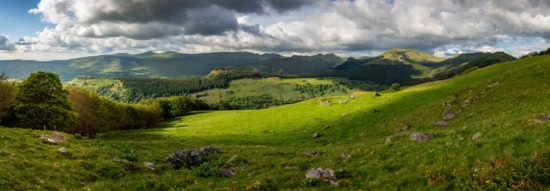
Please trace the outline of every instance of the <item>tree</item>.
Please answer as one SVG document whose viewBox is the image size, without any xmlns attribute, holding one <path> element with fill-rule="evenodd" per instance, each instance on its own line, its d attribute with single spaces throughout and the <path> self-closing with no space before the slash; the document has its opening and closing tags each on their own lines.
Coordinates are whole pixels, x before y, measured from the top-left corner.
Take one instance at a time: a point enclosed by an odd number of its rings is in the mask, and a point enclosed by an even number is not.
<svg viewBox="0 0 550 191">
<path fill-rule="evenodd" d="M 391 90 L 396 91 L 400 90 L 401 86 L 399 83 L 393 83 L 390 88 Z"/>
<path fill-rule="evenodd" d="M 20 127 L 36 129 L 43 129 L 69 131 L 74 127 L 76 120 L 76 115 L 73 111 L 67 97 L 68 92 L 63 87 L 57 74 L 45 72 L 37 72 L 30 75 L 30 77 L 21 83 L 14 104 L 15 118 L 15 124 Z"/>
<path fill-rule="evenodd" d="M 69 99 L 73 109 L 78 115 L 78 119 L 75 127 L 72 132 L 87 136 L 93 139 L 100 130 L 98 115 L 97 107 L 100 103 L 100 98 L 95 94 L 83 89 L 72 87 L 69 88 Z"/>
<path fill-rule="evenodd" d="M 3 73 L 1 73 L 0 76 L 0 122 L 1 124 L 3 118 L 6 117 L 8 108 L 9 108 L 13 101 L 14 101 L 16 92 L 16 86 L 15 82 L 9 81 L 7 76 Z"/>
</svg>

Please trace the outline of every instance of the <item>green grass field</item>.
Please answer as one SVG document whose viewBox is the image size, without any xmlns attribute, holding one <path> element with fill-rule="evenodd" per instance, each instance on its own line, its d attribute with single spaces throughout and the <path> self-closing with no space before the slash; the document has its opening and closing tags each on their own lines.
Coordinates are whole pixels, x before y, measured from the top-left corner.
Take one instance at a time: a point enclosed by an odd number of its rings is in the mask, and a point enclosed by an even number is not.
<svg viewBox="0 0 550 191">
<path fill-rule="evenodd" d="M 329 79 L 302 78 L 286 79 L 271 77 L 273 78 L 251 79 L 243 79 L 232 81 L 227 89 L 213 89 L 200 92 L 191 95 L 201 99 L 208 103 L 214 103 L 226 100 L 243 99 L 253 97 L 260 97 L 264 96 L 277 100 L 287 102 L 293 102 L 304 101 L 302 100 L 322 96 L 336 96 L 345 95 L 353 90 L 336 82 L 335 80 Z M 296 86 L 302 86 L 307 84 L 314 86 L 323 85 L 333 87 L 333 89 L 316 92 L 315 95 L 310 95 L 306 92 L 301 92 Z"/>
<path fill-rule="evenodd" d="M 355 100 L 347 96 L 318 98 L 294 104 L 259 110 L 200 112 L 164 123 L 153 129 L 111 132 L 92 140 L 80 139 L 71 136 L 68 143 L 60 145 L 45 145 L 36 138 L 43 132 L 18 129 L 0 129 L 0 173 L 0 186 L 0 190 L 237 190 L 349 190 L 463 190 L 549 189 L 550 122 L 537 120 L 538 116 L 550 114 L 550 55 L 498 64 L 447 80 L 418 85 L 394 92 L 382 92 L 379 98 L 371 92 L 360 92 Z M 173 150 L 211 146 L 222 149 L 221 160 L 237 157 L 241 164 L 235 177 L 197 177 L 189 170 L 172 170 L 165 159 Z M 335 169 L 341 187 L 332 187 L 328 184 L 306 182 L 304 176 L 307 170 L 316 167 Z M 390 144 L 385 141 L 387 137 L 403 131 L 417 131 L 433 134 L 435 138 L 426 142 L 414 142 L 405 137 L 395 137 Z M 445 127 L 435 126 L 434 122 L 440 120 L 446 108 L 456 115 Z M 143 168 L 143 162 L 154 162 L 158 169 L 153 172 Z M 59 147 L 66 147 L 72 155 L 63 157 L 56 152 Z M 322 156 L 312 158 L 303 154 L 309 151 L 320 151 Z M 472 135 L 480 133 L 479 139 L 472 141 Z M 320 134 L 319 138 L 311 137 L 316 132 Z M 134 162 L 116 162 L 125 159 Z"/>
</svg>

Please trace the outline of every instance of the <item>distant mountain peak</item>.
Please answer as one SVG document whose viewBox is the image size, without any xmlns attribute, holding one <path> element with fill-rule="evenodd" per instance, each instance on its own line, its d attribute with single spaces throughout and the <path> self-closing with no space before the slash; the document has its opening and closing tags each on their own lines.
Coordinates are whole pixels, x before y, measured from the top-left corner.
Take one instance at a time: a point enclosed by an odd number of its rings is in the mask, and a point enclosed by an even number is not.
<svg viewBox="0 0 550 191">
<path fill-rule="evenodd" d="M 418 62 L 439 62 L 445 60 L 444 58 L 439 58 L 427 53 L 412 49 L 395 48 L 387 51 L 382 54 L 383 58 L 389 60 L 393 60 L 401 62 L 407 62 L 411 61 Z"/>
</svg>

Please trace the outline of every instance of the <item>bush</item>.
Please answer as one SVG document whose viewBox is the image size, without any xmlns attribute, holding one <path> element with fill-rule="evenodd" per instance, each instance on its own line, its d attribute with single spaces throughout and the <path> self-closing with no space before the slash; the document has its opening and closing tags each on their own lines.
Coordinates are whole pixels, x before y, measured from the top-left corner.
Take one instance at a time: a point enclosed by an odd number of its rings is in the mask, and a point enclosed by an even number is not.
<svg viewBox="0 0 550 191">
<path fill-rule="evenodd" d="M 446 190 L 538 190 L 550 186 L 550 162 L 550 150 L 543 150 L 542 152 L 538 152 L 532 157 L 525 159 L 520 159 L 509 156 L 501 157 L 488 162 L 475 161 L 470 169 L 441 170 L 437 173 L 432 174 L 428 176 L 428 182 L 432 184 L 446 182 L 449 188 Z"/>
<path fill-rule="evenodd" d="M 7 116 L 8 110 L 10 106 L 13 102 L 15 98 L 16 92 L 16 86 L 15 82 L 12 82 L 8 80 L 7 76 L 2 73 L 1 75 L 0 73 L 0 125 L 3 121 L 3 118 Z"/>
<path fill-rule="evenodd" d="M 401 89 L 401 85 L 398 83 L 393 83 L 390 88 L 392 91 L 397 91 Z"/>
</svg>

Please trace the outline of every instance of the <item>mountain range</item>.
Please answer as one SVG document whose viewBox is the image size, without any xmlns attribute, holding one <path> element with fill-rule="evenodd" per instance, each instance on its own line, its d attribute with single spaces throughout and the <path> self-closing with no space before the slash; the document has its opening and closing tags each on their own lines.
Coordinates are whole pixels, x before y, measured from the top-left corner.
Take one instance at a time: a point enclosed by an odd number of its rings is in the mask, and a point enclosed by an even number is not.
<svg viewBox="0 0 550 191">
<path fill-rule="evenodd" d="M 244 68 L 263 73 L 269 73 L 280 76 L 303 77 L 320 77 L 335 76 L 383 84 L 395 83 L 412 84 L 438 79 L 444 79 L 472 68 L 479 68 L 500 62 L 514 60 L 515 58 L 503 52 L 491 53 L 469 53 L 450 58 L 439 58 L 420 51 L 408 49 L 393 49 L 385 52 L 380 56 L 364 58 L 345 58 L 332 54 L 321 54 L 309 56 L 296 56 L 286 57 L 276 54 L 260 54 L 245 52 L 221 52 L 197 54 L 186 54 L 174 52 L 147 52 L 139 54 L 119 54 L 88 57 L 67 60 L 45 61 L 14 60 L 0 61 L 0 72 L 4 72 L 12 78 L 19 79 L 24 79 L 31 73 L 38 71 L 46 71 L 58 73 L 63 81 L 68 81 L 76 77 L 81 76 L 108 78 L 136 77 L 143 78 L 165 78 L 197 76 L 204 76 L 216 68 Z"/>
</svg>

